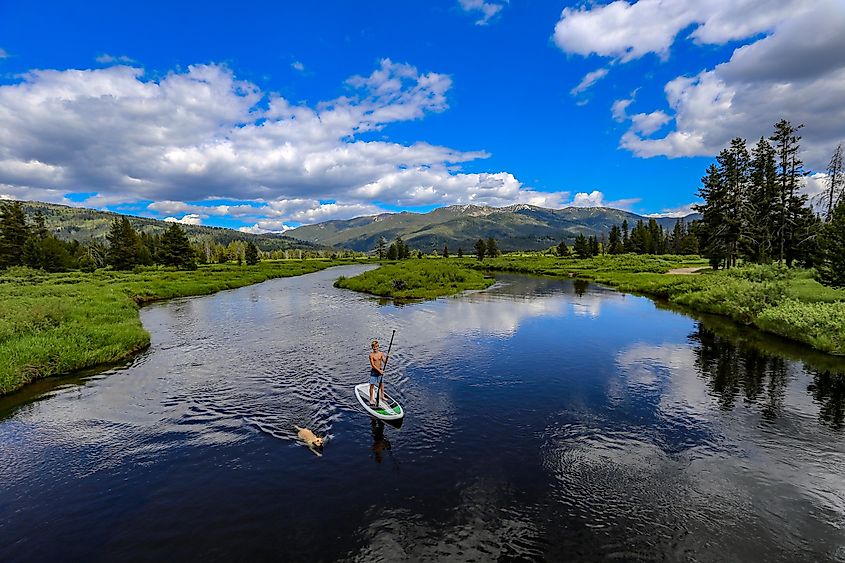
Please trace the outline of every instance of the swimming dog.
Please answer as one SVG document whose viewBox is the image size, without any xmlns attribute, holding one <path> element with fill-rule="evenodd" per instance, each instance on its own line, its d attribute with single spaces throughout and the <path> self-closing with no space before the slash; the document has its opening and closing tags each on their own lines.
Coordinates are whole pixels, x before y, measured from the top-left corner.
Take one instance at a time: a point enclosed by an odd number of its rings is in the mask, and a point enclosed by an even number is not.
<svg viewBox="0 0 845 563">
<path fill-rule="evenodd" d="M 298 432 L 298 437 L 303 441 L 310 447 L 317 448 L 323 448 L 325 441 L 324 437 L 320 437 L 315 434 L 309 429 L 296 426 L 294 427 Z"/>
</svg>

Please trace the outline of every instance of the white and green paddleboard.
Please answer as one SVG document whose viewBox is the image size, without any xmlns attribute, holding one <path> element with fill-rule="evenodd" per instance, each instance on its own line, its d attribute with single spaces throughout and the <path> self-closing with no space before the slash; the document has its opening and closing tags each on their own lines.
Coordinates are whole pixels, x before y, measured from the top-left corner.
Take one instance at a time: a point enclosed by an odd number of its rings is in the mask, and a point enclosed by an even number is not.
<svg viewBox="0 0 845 563">
<path fill-rule="evenodd" d="M 364 383 L 355 386 L 355 394 L 359 402 L 366 412 L 379 419 L 389 421 L 395 421 L 403 418 L 405 413 L 401 405 L 386 393 L 383 399 L 377 407 L 370 406 L 369 399 L 369 383 Z M 373 391 L 375 399 L 378 388 L 374 387 Z"/>
</svg>

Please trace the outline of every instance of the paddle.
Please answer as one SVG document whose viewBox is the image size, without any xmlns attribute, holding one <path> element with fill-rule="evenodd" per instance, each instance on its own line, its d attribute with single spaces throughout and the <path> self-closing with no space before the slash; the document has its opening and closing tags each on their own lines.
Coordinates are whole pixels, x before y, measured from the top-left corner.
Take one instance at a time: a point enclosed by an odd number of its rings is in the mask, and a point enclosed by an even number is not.
<svg viewBox="0 0 845 563">
<path fill-rule="evenodd" d="M 391 349 L 395 334 L 396 330 L 393 330 L 392 333 L 388 349 L 383 366 L 381 375 L 379 379 L 379 384 L 376 389 L 376 398 L 375 402 L 376 408 L 379 408 L 380 398 L 380 389 L 382 388 L 383 382 L 384 372 L 386 369 L 390 354 Z"/>
</svg>

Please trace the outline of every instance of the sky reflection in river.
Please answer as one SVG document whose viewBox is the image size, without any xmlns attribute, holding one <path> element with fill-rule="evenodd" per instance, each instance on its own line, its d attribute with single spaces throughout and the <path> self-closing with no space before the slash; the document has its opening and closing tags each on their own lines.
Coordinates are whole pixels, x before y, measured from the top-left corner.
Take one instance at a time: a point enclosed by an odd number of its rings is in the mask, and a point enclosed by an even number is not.
<svg viewBox="0 0 845 563">
<path fill-rule="evenodd" d="M 348 267 L 202 297 L 157 304 L 142 310 L 142 319 L 153 335 L 153 347 L 128 365 L 85 380 L 69 379 L 34 402 L 0 401 L 0 481 L 0 560 L 293 559 L 297 560 L 544 559 L 566 560 L 627 559 L 787 561 L 841 559 L 845 508 L 842 385 L 837 377 L 841 363 L 709 321 L 703 323 L 638 297 L 579 282 L 504 275 L 485 292 L 397 306 L 331 287 L 335 277 L 362 269 Z M 374 425 L 358 408 L 350 388 L 365 377 L 368 340 L 388 337 L 394 327 L 398 333 L 386 382 L 409 411 L 402 429 Z M 294 423 L 331 437 L 319 459 L 295 441 Z"/>
</svg>

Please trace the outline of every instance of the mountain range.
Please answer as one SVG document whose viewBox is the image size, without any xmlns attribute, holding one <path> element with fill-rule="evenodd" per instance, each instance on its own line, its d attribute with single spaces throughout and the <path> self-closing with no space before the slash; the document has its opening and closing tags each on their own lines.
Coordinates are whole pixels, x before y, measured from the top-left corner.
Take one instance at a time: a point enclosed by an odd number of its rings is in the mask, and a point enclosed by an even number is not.
<svg viewBox="0 0 845 563">
<path fill-rule="evenodd" d="M 47 203 L 27 201 L 22 202 L 25 214 L 31 219 L 39 211 L 44 215 L 46 226 L 56 237 L 66 240 L 77 240 L 81 242 L 94 241 L 105 242 L 105 237 L 114 218 L 123 216 L 117 213 Z M 322 245 L 298 240 L 286 234 L 252 234 L 226 228 L 181 224 L 190 240 L 207 240 L 226 245 L 235 240 L 252 241 L 259 249 L 266 251 L 296 249 L 319 249 Z M 153 234 L 163 232 L 171 223 L 155 219 L 133 216 L 129 216 L 130 222 L 137 231 Z"/>
<path fill-rule="evenodd" d="M 547 248 L 564 240 L 571 243 L 578 234 L 600 236 L 608 233 L 613 225 L 620 226 L 626 219 L 631 229 L 639 219 L 647 222 L 649 218 L 622 210 L 603 207 L 570 207 L 554 209 L 522 204 L 499 208 L 473 205 L 457 205 L 439 208 L 427 213 L 402 212 L 381 214 L 345 220 L 335 220 L 299 227 L 287 232 L 290 236 L 315 244 L 364 251 L 373 251 L 382 236 L 390 242 L 399 236 L 412 248 L 428 252 L 442 249 L 445 244 L 454 252 L 458 247 L 468 251 L 479 238 L 494 237 L 502 250 L 535 250 Z M 672 229 L 678 219 L 670 216 L 655 219 L 665 229 Z M 681 219 L 687 222 L 701 218 L 699 214 L 691 214 Z"/>
</svg>

